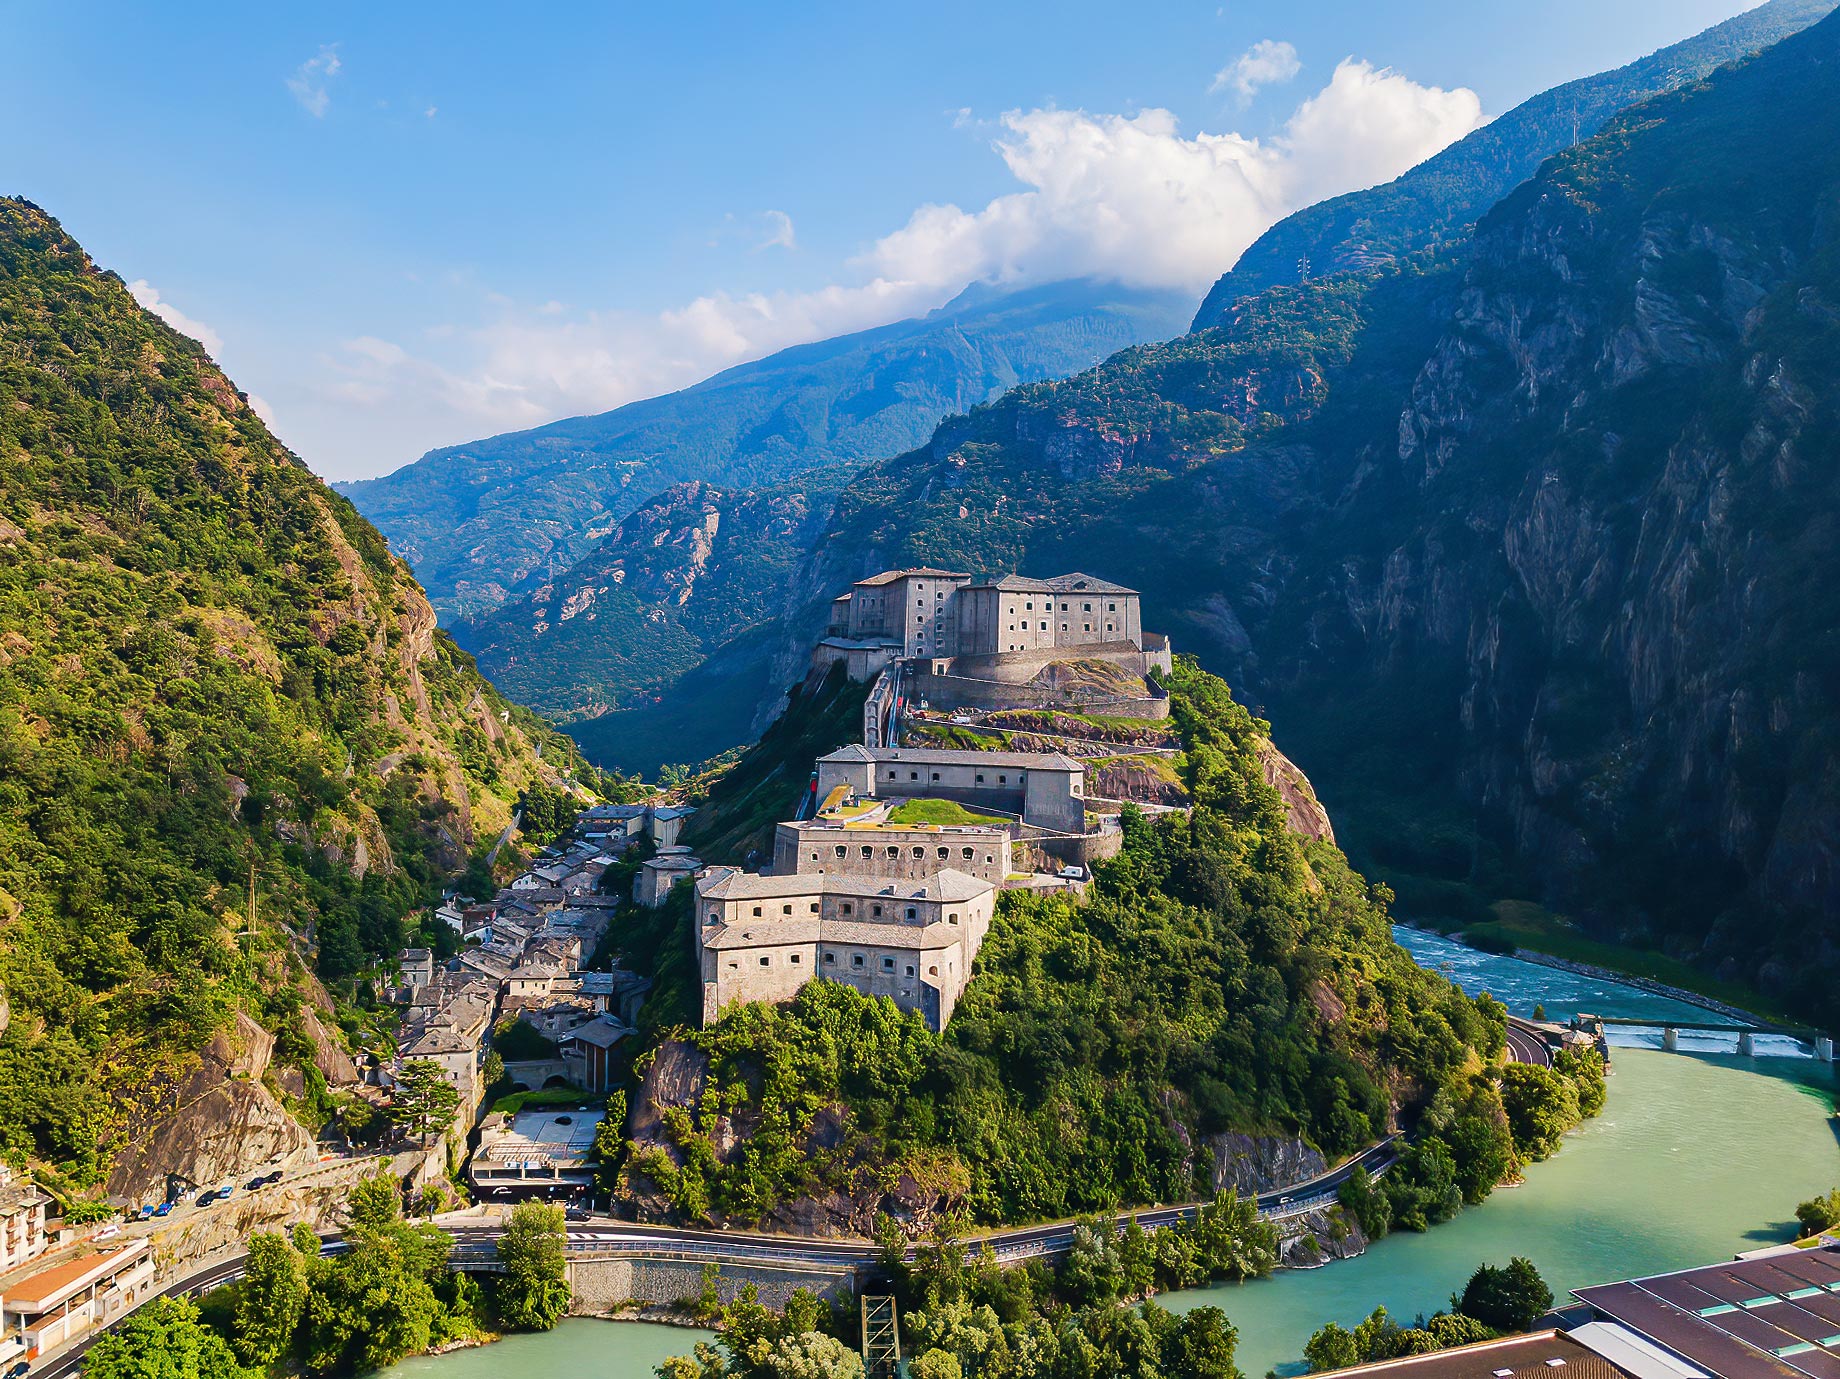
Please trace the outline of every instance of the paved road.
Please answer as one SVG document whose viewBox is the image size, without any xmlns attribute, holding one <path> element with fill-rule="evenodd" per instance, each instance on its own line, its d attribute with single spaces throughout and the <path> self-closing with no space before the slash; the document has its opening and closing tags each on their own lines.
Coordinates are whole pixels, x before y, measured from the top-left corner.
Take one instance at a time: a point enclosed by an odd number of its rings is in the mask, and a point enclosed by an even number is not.
<svg viewBox="0 0 1840 1379">
<path fill-rule="evenodd" d="M 1510 1016 L 1507 1027 L 1507 1050 L 1510 1060 L 1549 1068 L 1552 1064 L 1552 1054 L 1542 1038 L 1531 1026 Z"/>
</svg>

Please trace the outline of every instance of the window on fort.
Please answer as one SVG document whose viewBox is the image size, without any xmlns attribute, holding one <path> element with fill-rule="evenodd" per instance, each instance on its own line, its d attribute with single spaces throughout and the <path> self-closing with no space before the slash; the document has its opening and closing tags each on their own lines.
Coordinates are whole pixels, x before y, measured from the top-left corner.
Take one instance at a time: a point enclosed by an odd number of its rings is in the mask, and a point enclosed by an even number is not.
<svg viewBox="0 0 1840 1379">
<path fill-rule="evenodd" d="M 770 966 L 770 956 L 762 956 L 759 960 L 759 965 L 762 967 L 766 967 Z"/>
<path fill-rule="evenodd" d="M 912 978 L 916 973 L 916 968 L 912 965 L 907 965 L 905 969 L 905 975 Z"/>
<path fill-rule="evenodd" d="M 782 913 L 789 916 L 792 912 L 792 907 L 790 903 L 782 905 Z"/>
<path fill-rule="evenodd" d="M 896 770 L 891 768 L 888 773 L 888 778 L 890 781 L 897 779 L 898 774 Z"/>
<path fill-rule="evenodd" d="M 843 845 L 837 845 L 835 848 L 835 856 L 840 859 L 846 858 L 847 853 L 847 848 Z"/>
<path fill-rule="evenodd" d="M 1040 630 L 1045 631 L 1049 630 L 1049 624 L 1046 620 L 1040 622 Z"/>
<path fill-rule="evenodd" d="M 914 771 L 910 773 L 910 781 L 917 781 L 921 778 L 917 771 Z"/>
<path fill-rule="evenodd" d="M 889 846 L 886 850 L 886 854 L 888 858 L 893 859 L 898 858 L 899 850 L 897 846 Z"/>
<path fill-rule="evenodd" d="M 763 913 L 762 907 L 756 905 L 752 910 L 753 917 L 761 917 Z"/>
<path fill-rule="evenodd" d="M 906 908 L 905 917 L 909 920 L 913 920 L 917 918 L 917 908 L 910 906 Z"/>
<path fill-rule="evenodd" d="M 958 914 L 954 913 L 948 914 L 948 923 L 954 925 L 958 925 L 960 921 Z"/>
<path fill-rule="evenodd" d="M 1063 633 L 1069 630 L 1069 624 L 1064 622 L 1060 625 L 1060 629 Z"/>
<path fill-rule="evenodd" d="M 814 914 L 820 913 L 820 902 L 814 901 L 809 903 L 809 911 Z"/>
<path fill-rule="evenodd" d="M 872 906 L 872 917 L 880 917 L 882 914 L 882 906 L 878 903 L 873 905 Z"/>
<path fill-rule="evenodd" d="M 938 849 L 937 854 L 939 860 L 946 860 L 949 856 L 949 849 L 942 847 Z"/>
<path fill-rule="evenodd" d="M 853 903 L 845 900 L 841 905 L 841 913 L 847 916 L 853 913 Z"/>
<path fill-rule="evenodd" d="M 967 847 L 962 850 L 962 856 L 964 860 L 973 860 L 974 856 L 974 852 L 972 848 Z"/>
<path fill-rule="evenodd" d="M 1106 625 L 1106 631 L 1111 633 L 1114 629 L 1114 625 L 1109 622 Z"/>
<path fill-rule="evenodd" d="M 999 784 L 1007 784 L 1007 775 L 1003 774 L 999 774 L 998 779 Z"/>
<path fill-rule="evenodd" d="M 924 859 L 925 851 L 924 847 L 917 846 L 913 848 L 913 855 L 916 860 Z"/>
<path fill-rule="evenodd" d="M 738 970 L 738 961 L 731 961 L 728 965 L 729 970 Z"/>
<path fill-rule="evenodd" d="M 835 965 L 835 953 L 826 951 L 823 955 L 823 962 L 828 965 Z"/>
<path fill-rule="evenodd" d="M 975 783 L 981 785 L 985 783 L 985 777 L 981 772 L 975 775 Z"/>
<path fill-rule="evenodd" d="M 1093 611 L 1093 606 L 1090 602 L 1083 604 L 1083 611 L 1089 613 Z"/>
<path fill-rule="evenodd" d="M 939 970 L 937 965 L 929 965 L 929 976 L 939 976 Z"/>
<path fill-rule="evenodd" d="M 789 955 L 788 962 L 793 965 L 798 965 L 801 961 L 801 956 L 797 953 Z"/>
<path fill-rule="evenodd" d="M 1108 603 L 1106 611 L 1115 613 L 1117 606 L 1115 603 Z"/>
<path fill-rule="evenodd" d="M 854 954 L 852 957 L 852 966 L 856 968 L 861 968 L 864 964 L 864 957 L 860 954 Z"/>
<path fill-rule="evenodd" d="M 895 970 L 895 960 L 891 957 L 884 957 L 882 960 L 882 968 L 884 971 L 891 972 Z"/>
<path fill-rule="evenodd" d="M 872 858 L 873 854 L 873 849 L 869 846 L 864 846 L 861 850 L 862 857 L 866 860 Z"/>
</svg>

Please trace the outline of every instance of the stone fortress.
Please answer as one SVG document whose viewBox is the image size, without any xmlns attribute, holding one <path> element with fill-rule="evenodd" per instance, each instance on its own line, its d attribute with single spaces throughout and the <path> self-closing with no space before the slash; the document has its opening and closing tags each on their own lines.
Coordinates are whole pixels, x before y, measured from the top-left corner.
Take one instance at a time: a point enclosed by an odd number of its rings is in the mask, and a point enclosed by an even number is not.
<svg viewBox="0 0 1840 1379">
<path fill-rule="evenodd" d="M 895 664 L 904 664 L 913 695 L 947 707 L 1073 707 L 1139 717 L 1165 717 L 1168 700 L 1146 679 L 1153 670 L 1170 670 L 1168 638 L 1142 630 L 1140 593 L 1080 572 L 1040 580 L 1010 574 L 976 583 L 968 573 L 921 567 L 883 572 L 858 582 L 832 602 L 828 628 L 813 657 L 818 667 L 843 662 L 852 678 L 868 681 Z"/>
<path fill-rule="evenodd" d="M 819 758 L 797 817 L 776 826 L 771 869 L 754 875 L 731 867 L 706 867 L 683 848 L 666 849 L 654 862 L 660 875 L 639 881 L 645 903 L 661 904 L 675 879 L 695 877 L 695 930 L 706 1024 L 733 1001 L 788 1001 L 813 977 L 839 981 L 920 1014 L 934 1031 L 945 1028 L 970 978 L 1001 888 L 1075 888 L 1085 880 L 1087 863 L 1117 851 L 1119 801 L 1089 797 L 1086 764 L 1062 752 L 898 745 L 908 702 L 966 711 L 951 722 L 970 724 L 973 710 L 1053 708 L 1130 720 L 1166 719 L 1169 704 L 1154 672 L 1171 668 L 1168 639 L 1143 631 L 1138 592 L 1080 573 L 1040 581 L 1010 575 L 976 584 L 968 574 L 920 567 L 863 579 L 833 602 L 829 629 L 813 654 L 814 675 L 841 663 L 852 678 L 873 682 L 864 719 L 864 740 Z"/>
</svg>

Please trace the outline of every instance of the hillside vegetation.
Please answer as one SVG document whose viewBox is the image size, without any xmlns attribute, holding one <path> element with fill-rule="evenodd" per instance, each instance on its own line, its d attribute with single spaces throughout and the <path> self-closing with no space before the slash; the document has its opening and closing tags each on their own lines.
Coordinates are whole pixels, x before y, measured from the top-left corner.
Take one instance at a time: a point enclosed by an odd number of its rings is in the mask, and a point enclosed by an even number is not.
<svg viewBox="0 0 1840 1379">
<path fill-rule="evenodd" d="M 901 1182 L 947 1209 L 962 1203 L 979 1221 L 1015 1221 L 1212 1195 L 1219 1189 L 1214 1138 L 1227 1132 L 1303 1137 L 1332 1159 L 1358 1149 L 1435 1102 L 1450 1132 L 1440 1158 L 1400 1170 L 1401 1215 L 1409 1217 L 1428 1179 L 1483 1194 L 1518 1162 L 1499 1094 L 1483 1071 L 1504 1046 L 1503 1009 L 1419 968 L 1391 937 L 1384 889 L 1367 886 L 1331 847 L 1298 839 L 1260 762 L 1267 729 L 1231 699 L 1223 683 L 1184 663 L 1170 682 L 1195 811 L 1152 821 L 1129 815 L 1124 855 L 1101 866 L 1089 899 L 1006 892 L 964 997 L 944 1035 L 931 1034 L 920 1019 L 838 983 L 811 982 L 789 1006 L 736 1005 L 657 1061 L 681 1071 L 685 1043 L 707 1072 L 689 1107 L 652 1078 L 638 1104 L 623 1189 L 640 1208 L 690 1219 L 796 1220 L 800 1203 L 845 1198 L 872 1205 Z"/>
<path fill-rule="evenodd" d="M 436 626 L 426 598 L 374 529 L 287 453 L 198 346 L 138 307 L 117 275 L 100 270 L 48 215 L 25 201 L 0 200 L 0 989 L 0 1156 L 49 1161 L 81 1183 L 99 1175 L 130 1125 L 142 1134 L 172 1083 L 239 1006 L 281 1034 L 279 1058 L 308 1062 L 300 1015 L 319 977 L 335 985 L 402 942 L 402 918 L 506 824 L 522 789 L 580 764 L 569 742 L 499 698 Z"/>
</svg>

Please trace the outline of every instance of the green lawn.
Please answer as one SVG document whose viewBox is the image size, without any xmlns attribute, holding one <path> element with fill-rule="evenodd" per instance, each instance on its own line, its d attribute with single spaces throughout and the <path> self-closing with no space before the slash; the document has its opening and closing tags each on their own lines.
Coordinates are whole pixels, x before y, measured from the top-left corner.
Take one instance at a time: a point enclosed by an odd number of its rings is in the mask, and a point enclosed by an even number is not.
<svg viewBox="0 0 1840 1379">
<path fill-rule="evenodd" d="M 1465 927 L 1463 937 L 1505 939 L 1519 948 L 1645 978 L 1728 1003 L 1767 1018 L 1793 1022 L 1780 1005 L 1745 985 L 1723 981 L 1676 958 L 1651 950 L 1630 948 L 1592 939 L 1578 932 L 1567 919 L 1529 901 L 1501 900 L 1490 906 L 1496 920 Z"/>
<path fill-rule="evenodd" d="M 597 1100 L 580 1088 L 571 1086 L 537 1090 L 513 1092 L 494 1101 L 489 1111 L 515 1114 L 521 1110 L 559 1107 L 590 1107 L 597 1104 Z"/>
<path fill-rule="evenodd" d="M 975 812 L 953 801 L 930 799 L 907 800 L 890 812 L 887 822 L 899 825 L 924 825 L 1005 824 L 1012 821 L 1000 816 Z"/>
</svg>

